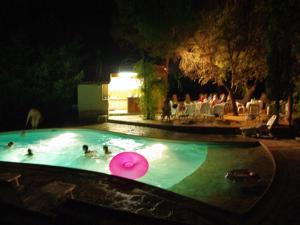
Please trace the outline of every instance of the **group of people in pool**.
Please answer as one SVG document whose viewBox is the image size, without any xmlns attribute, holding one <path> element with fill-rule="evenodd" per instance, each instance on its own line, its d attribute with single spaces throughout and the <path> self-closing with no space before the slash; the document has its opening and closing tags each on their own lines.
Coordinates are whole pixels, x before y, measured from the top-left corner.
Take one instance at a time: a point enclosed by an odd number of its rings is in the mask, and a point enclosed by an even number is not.
<svg viewBox="0 0 300 225">
<path fill-rule="evenodd" d="M 28 148 L 27 151 L 26 157 L 27 156 L 33 156 L 33 152 L 32 149 Z M 14 144 L 15 143 L 11 141 L 7 143 L 9 144 L 6 145 L 7 148 L 12 148 Z"/>
<path fill-rule="evenodd" d="M 84 152 L 85 155 L 91 157 L 96 156 L 96 151 L 90 150 L 88 146 L 89 145 L 83 145 L 82 148 Z M 105 155 L 111 154 L 111 150 L 110 152 L 107 145 L 103 145 L 103 150 Z M 28 148 L 27 150 L 27 154 L 25 155 L 29 156 L 33 156 L 33 152 L 32 149 Z M 6 147 L 8 148 L 12 148 L 12 147 L 14 144 L 15 143 L 11 141 L 9 142 L 8 143 Z"/>
<path fill-rule="evenodd" d="M 92 157 L 96 156 L 96 151 L 92 150 L 89 149 L 88 145 L 84 145 L 83 144 L 82 149 L 84 152 L 85 156 Z M 103 150 L 105 155 L 111 154 L 111 150 L 110 152 L 107 145 L 103 145 Z"/>
</svg>

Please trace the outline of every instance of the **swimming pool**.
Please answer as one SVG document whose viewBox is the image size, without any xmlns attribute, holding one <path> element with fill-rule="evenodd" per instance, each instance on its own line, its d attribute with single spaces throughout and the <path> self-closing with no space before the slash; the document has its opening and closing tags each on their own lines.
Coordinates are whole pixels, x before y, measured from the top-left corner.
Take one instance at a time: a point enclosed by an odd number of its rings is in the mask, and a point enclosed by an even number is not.
<svg viewBox="0 0 300 225">
<path fill-rule="evenodd" d="M 18 132 L 10 132 L 0 134 L 0 161 L 16 162 L 23 163 L 41 164 L 81 169 L 110 174 L 109 167 L 109 163 L 113 156 L 125 151 L 134 151 L 144 156 L 149 163 L 149 169 L 145 176 L 138 179 L 138 181 L 166 189 L 170 188 L 190 175 L 200 167 L 206 159 L 207 155 L 207 144 L 199 142 L 191 142 L 155 139 L 102 131 L 83 129 L 53 129 L 49 130 L 27 131 L 26 133 Z M 88 144 L 90 150 L 97 151 L 97 156 L 92 158 L 85 156 L 82 149 L 83 144 Z M 103 154 L 102 146 L 107 144 L 112 154 L 108 155 Z M 26 155 L 28 148 L 32 149 L 34 156 L 29 156 Z M 11 141 L 15 143 L 9 149 L 6 144 Z"/>
</svg>

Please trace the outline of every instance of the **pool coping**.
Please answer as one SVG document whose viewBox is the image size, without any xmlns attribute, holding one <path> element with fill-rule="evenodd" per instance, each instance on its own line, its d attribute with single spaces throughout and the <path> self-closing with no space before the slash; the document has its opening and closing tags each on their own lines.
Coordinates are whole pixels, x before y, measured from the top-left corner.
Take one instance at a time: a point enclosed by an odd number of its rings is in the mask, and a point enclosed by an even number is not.
<svg viewBox="0 0 300 225">
<path fill-rule="evenodd" d="M 194 141 L 209 142 L 234 144 L 239 143 L 253 144 L 255 143 L 259 144 L 259 140 L 254 138 L 243 136 L 239 134 L 235 134 L 225 133 L 226 134 L 212 133 L 208 134 L 199 132 L 188 132 L 193 130 L 188 126 L 184 126 L 185 131 L 178 131 L 174 130 L 162 129 L 159 127 L 142 126 L 131 124 L 121 123 L 124 125 L 128 126 L 129 131 L 127 133 L 120 131 L 116 131 L 113 129 L 108 129 L 102 126 L 108 124 L 109 125 L 111 124 L 108 122 L 106 123 L 88 125 L 84 125 L 73 127 L 66 127 L 66 129 L 71 128 L 69 129 L 75 128 L 92 129 L 97 130 L 114 132 L 115 133 L 131 135 L 151 138 L 162 139 L 178 140 L 178 137 L 167 136 L 158 135 L 152 132 L 150 135 L 145 135 L 141 133 L 135 133 L 130 131 L 132 126 L 145 128 L 162 130 L 168 132 L 174 131 L 172 132 L 176 133 L 176 132 L 180 135 L 190 135 L 185 137 L 185 139 L 179 137 L 179 140 L 186 141 Z M 204 129 L 209 128 L 212 132 L 214 129 L 214 127 L 198 127 L 198 129 Z M 111 123 L 112 124 L 119 124 L 117 123 Z M 224 129 L 220 127 L 219 129 Z M 173 126 L 176 127 L 176 125 Z"/>
<path fill-rule="evenodd" d="M 268 147 L 261 141 L 259 141 L 260 146 L 261 146 L 268 155 L 271 160 L 272 166 L 273 167 L 272 176 L 270 181 L 264 191 L 254 203 L 249 208 L 245 214 L 245 215 L 249 214 L 260 201 L 263 200 L 264 196 L 267 194 L 271 187 L 274 181 L 276 173 L 277 173 L 277 168 L 275 160 L 273 155 L 270 151 Z"/>
<path fill-rule="evenodd" d="M 146 127 L 163 129 L 172 131 L 183 132 L 193 133 L 210 134 L 229 134 L 234 135 L 241 134 L 240 127 L 236 126 L 227 127 L 213 126 L 207 126 L 191 125 L 179 124 L 157 123 L 137 122 L 132 121 L 120 120 L 108 119 L 107 123 L 108 122 L 113 123 L 130 125 Z"/>
<path fill-rule="evenodd" d="M 49 131 L 62 130 L 71 130 L 75 129 L 90 130 L 94 130 L 108 132 L 112 132 L 112 133 L 125 135 L 143 137 L 151 139 L 171 140 L 174 141 L 191 141 L 209 143 L 215 143 L 220 144 L 224 143 L 229 144 L 238 144 L 242 146 L 258 146 L 260 145 L 260 141 L 258 139 L 250 138 L 239 135 L 234 135 L 230 134 L 224 135 L 218 134 L 211 136 L 207 134 L 199 133 L 190 133 L 198 136 L 196 137 L 185 137 L 188 139 L 179 139 L 171 136 L 165 137 L 159 137 L 154 133 L 150 135 L 142 135 L 131 133 L 125 133 L 120 131 L 116 131 L 100 128 L 94 125 L 84 125 L 82 126 L 73 126 L 61 128 L 60 127 L 54 128 L 42 128 L 34 130 L 33 129 L 21 130 L 8 131 L 4 132 L 0 131 L 0 135 L 4 133 L 30 132 L 39 131 L 45 132 Z M 222 138 L 225 136 L 230 136 L 230 139 L 228 139 Z M 183 133 L 189 134 L 189 132 L 185 132 Z M 210 139 L 205 138 L 207 137 L 208 135 Z M 243 137 L 240 140 L 239 137 Z M 135 126 L 137 125 L 132 125 Z M 148 127 L 151 128 L 153 127 Z M 220 136 L 215 136 L 218 135 Z M 237 140 L 232 140 L 235 139 Z"/>
</svg>

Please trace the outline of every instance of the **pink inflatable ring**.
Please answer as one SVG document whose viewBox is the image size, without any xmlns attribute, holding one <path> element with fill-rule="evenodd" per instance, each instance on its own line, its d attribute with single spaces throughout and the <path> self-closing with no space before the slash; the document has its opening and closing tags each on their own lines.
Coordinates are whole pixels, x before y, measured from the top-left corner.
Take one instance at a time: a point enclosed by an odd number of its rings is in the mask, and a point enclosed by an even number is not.
<svg viewBox="0 0 300 225">
<path fill-rule="evenodd" d="M 148 162 L 145 157 L 135 152 L 122 152 L 115 156 L 114 156 L 110 162 L 109 166 L 111 174 L 114 175 L 130 179 L 136 179 L 145 175 L 148 170 L 149 166 Z"/>
</svg>

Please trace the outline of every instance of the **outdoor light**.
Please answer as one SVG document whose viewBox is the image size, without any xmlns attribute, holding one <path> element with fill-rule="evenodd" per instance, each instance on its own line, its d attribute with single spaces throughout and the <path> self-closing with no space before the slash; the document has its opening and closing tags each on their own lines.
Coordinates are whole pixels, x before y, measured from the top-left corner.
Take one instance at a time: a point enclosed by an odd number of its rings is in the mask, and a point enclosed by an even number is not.
<svg viewBox="0 0 300 225">
<path fill-rule="evenodd" d="M 134 66 L 135 62 L 133 60 L 129 59 L 124 59 L 126 60 L 123 60 L 120 64 L 118 68 L 118 77 L 134 78 L 137 76 L 137 72 L 136 74 Z"/>
<path fill-rule="evenodd" d="M 136 72 L 132 72 L 126 71 L 127 72 L 123 71 L 125 72 L 118 72 L 118 77 L 127 78 L 132 78 L 137 76 L 137 73 Z"/>
<path fill-rule="evenodd" d="M 131 90 L 138 89 L 141 85 L 141 84 L 140 80 L 136 79 L 135 79 L 132 77 L 125 77 L 121 76 L 123 77 L 112 77 L 111 81 L 109 85 L 110 92 L 111 91 L 116 91 L 127 90 Z"/>
</svg>

